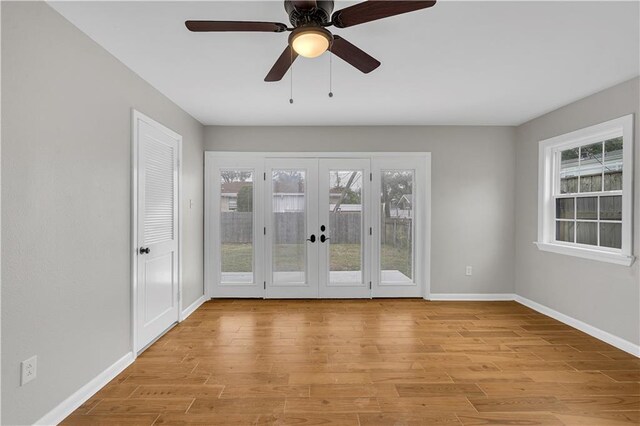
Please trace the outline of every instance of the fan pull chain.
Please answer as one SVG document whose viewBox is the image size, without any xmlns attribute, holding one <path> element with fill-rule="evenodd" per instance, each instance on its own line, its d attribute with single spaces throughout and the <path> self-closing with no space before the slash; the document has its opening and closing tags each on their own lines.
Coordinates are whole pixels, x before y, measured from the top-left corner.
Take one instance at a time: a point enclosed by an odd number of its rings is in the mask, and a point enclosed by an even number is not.
<svg viewBox="0 0 640 426">
<path fill-rule="evenodd" d="M 290 104 L 294 104 L 293 97 L 293 50 L 291 47 L 290 52 L 290 98 L 289 100 Z"/>
<path fill-rule="evenodd" d="M 331 98 L 333 97 L 332 86 L 332 59 L 333 55 L 332 52 L 329 52 L 330 71 L 329 74 L 329 91 L 328 95 L 330 99 Z"/>
</svg>

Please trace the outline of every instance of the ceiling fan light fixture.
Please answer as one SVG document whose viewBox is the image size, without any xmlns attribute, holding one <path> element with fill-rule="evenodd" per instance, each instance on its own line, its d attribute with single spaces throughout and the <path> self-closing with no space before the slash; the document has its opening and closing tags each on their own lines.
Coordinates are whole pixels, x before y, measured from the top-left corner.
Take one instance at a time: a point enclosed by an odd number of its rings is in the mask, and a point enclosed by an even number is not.
<svg viewBox="0 0 640 426">
<path fill-rule="evenodd" d="M 331 33 L 326 29 L 319 27 L 302 27 L 293 31 L 290 36 L 290 44 L 297 54 L 304 57 L 311 58 L 315 58 L 321 55 L 329 49 L 332 39 Z"/>
</svg>

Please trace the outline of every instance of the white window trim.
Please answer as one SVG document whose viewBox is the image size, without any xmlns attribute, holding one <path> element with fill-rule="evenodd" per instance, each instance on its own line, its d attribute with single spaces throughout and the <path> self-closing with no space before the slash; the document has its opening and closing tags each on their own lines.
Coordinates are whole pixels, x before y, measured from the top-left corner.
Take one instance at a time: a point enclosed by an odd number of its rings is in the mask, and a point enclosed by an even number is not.
<svg viewBox="0 0 640 426">
<path fill-rule="evenodd" d="M 634 143 L 633 126 L 633 113 L 619 118 L 545 140 L 539 142 L 538 204 L 538 238 L 535 243 L 540 250 L 550 252 L 628 266 L 634 262 L 632 240 L 633 202 L 633 147 Z M 623 180 L 622 203 L 622 249 L 614 249 L 594 247 L 571 243 L 555 242 L 555 219 L 554 190 L 557 190 L 557 152 L 593 142 L 601 141 L 621 134 L 623 138 Z M 604 192 L 599 195 L 608 195 Z"/>
</svg>

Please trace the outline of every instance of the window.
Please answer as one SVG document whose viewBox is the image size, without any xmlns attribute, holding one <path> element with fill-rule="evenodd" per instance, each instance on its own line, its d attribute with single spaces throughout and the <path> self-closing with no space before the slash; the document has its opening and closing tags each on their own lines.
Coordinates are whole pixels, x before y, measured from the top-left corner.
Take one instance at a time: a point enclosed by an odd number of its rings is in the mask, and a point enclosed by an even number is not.
<svg viewBox="0 0 640 426">
<path fill-rule="evenodd" d="M 540 142 L 539 211 L 538 247 L 543 250 L 626 265 L 633 263 L 631 238 L 632 206 L 632 157 L 633 137 L 632 133 L 633 115 L 623 117 Z"/>
</svg>

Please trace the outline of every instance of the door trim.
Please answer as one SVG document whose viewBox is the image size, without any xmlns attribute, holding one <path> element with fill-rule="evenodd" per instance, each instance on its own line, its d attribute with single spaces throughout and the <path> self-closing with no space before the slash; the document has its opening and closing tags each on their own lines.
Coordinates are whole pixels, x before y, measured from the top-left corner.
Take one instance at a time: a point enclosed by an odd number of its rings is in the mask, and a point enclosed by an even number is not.
<svg viewBox="0 0 640 426">
<path fill-rule="evenodd" d="M 212 252 L 212 241 L 209 234 L 210 226 L 210 184 L 212 164 L 214 159 L 249 158 L 256 160 L 266 160 L 274 158 L 316 158 L 320 159 L 343 158 L 355 158 L 375 160 L 379 158 L 410 157 L 419 158 L 424 167 L 424 207 L 423 218 L 424 222 L 422 240 L 422 255 L 420 260 L 424 268 L 424 272 L 421 279 L 423 287 L 421 293 L 423 299 L 430 300 L 431 278 L 431 264 L 430 260 L 431 248 L 431 152 L 425 152 L 306 152 L 280 152 L 228 151 L 205 151 L 205 262 L 205 294 L 208 299 L 212 298 L 213 273 L 211 263 L 207 260 Z"/>
<path fill-rule="evenodd" d="M 138 351 L 137 346 L 137 288 L 138 284 L 137 275 L 137 251 L 139 246 L 138 237 L 138 154 L 139 147 L 138 128 L 138 122 L 143 121 L 151 126 L 177 140 L 178 144 L 178 157 L 177 162 L 178 174 L 177 215 L 178 251 L 177 255 L 178 271 L 178 317 L 173 325 L 169 327 L 167 331 L 184 319 L 182 304 L 182 251 L 183 247 L 182 234 L 182 178 L 182 136 L 132 107 L 131 112 L 131 147 L 132 151 L 131 176 L 131 224 L 130 228 L 131 236 L 131 308 L 131 348 L 134 360 L 146 347 Z"/>
</svg>

